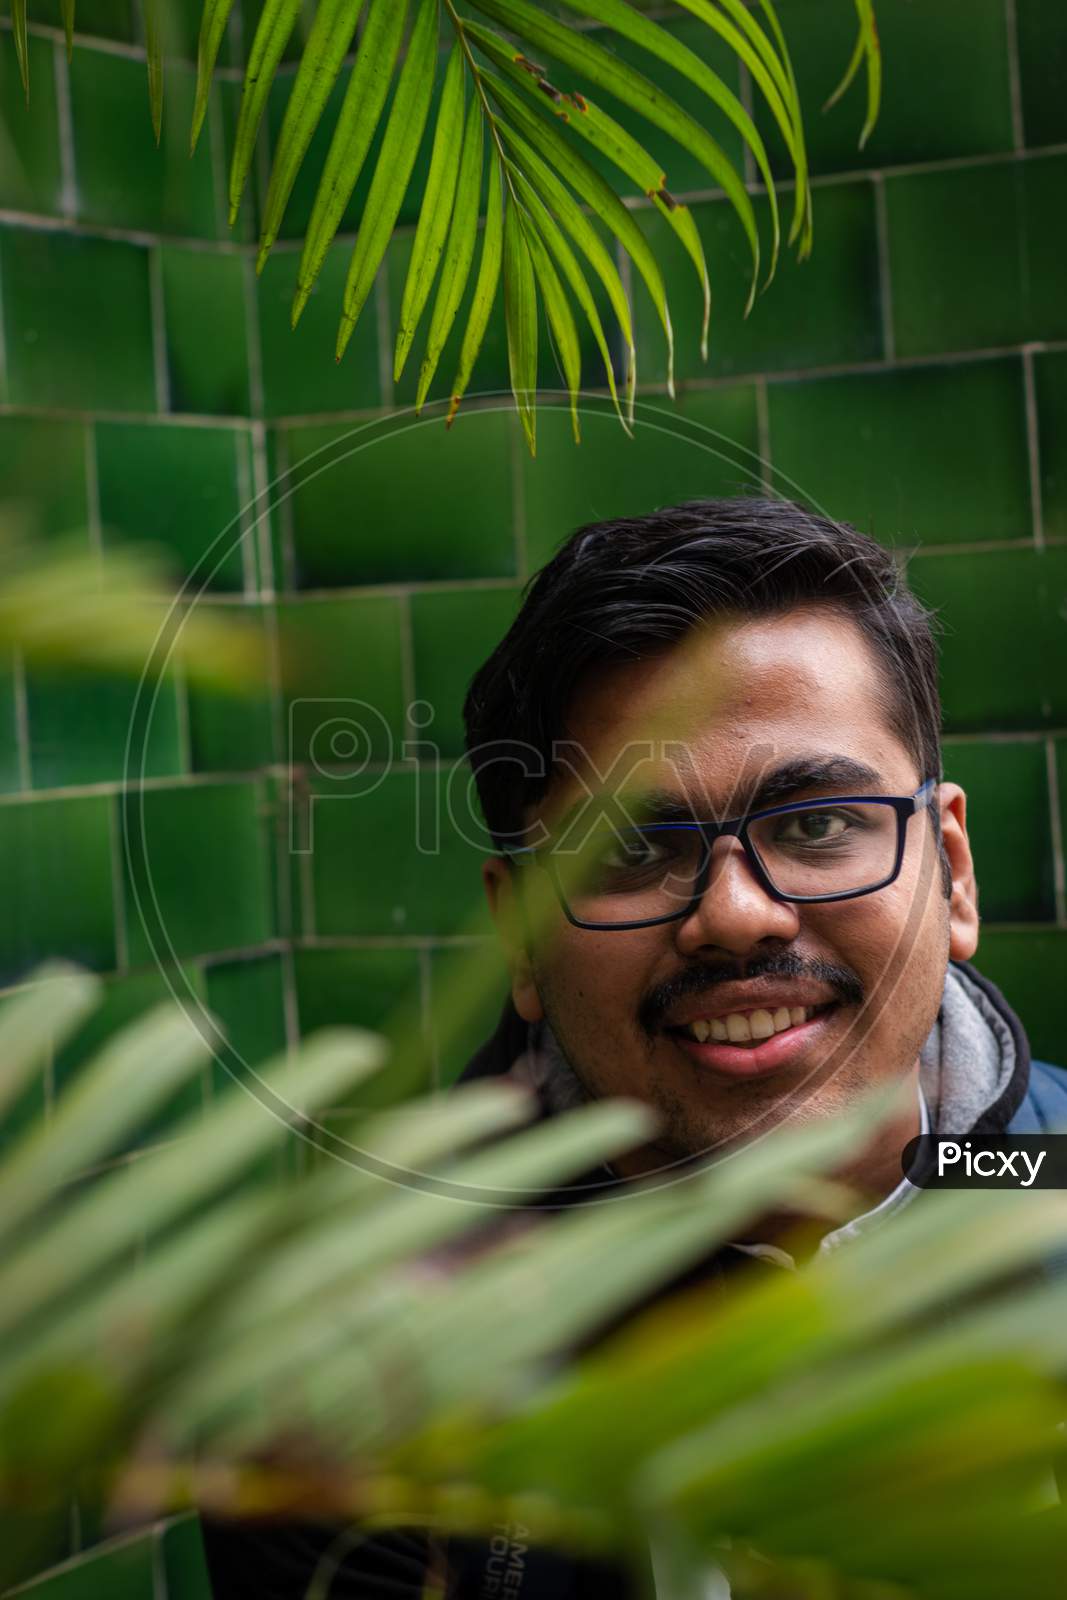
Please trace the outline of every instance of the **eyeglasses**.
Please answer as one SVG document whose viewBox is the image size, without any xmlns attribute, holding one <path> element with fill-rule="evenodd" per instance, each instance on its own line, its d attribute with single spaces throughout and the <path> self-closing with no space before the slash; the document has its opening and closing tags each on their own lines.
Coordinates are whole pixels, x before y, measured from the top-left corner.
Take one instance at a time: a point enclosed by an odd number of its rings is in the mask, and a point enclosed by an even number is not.
<svg viewBox="0 0 1067 1600">
<path fill-rule="evenodd" d="M 512 861 L 540 866 L 548 873 L 565 916 L 576 927 L 598 930 L 640 928 L 691 915 L 708 887 L 713 845 L 719 837 L 737 837 L 760 886 L 774 900 L 808 904 L 852 899 L 889 886 L 901 871 L 909 818 L 930 804 L 938 779 L 930 777 L 910 796 L 849 796 L 793 802 L 720 822 L 686 821 L 623 827 L 598 825 L 577 849 L 578 863 L 562 882 L 559 851 L 550 846 L 521 847 L 506 853 Z"/>
</svg>

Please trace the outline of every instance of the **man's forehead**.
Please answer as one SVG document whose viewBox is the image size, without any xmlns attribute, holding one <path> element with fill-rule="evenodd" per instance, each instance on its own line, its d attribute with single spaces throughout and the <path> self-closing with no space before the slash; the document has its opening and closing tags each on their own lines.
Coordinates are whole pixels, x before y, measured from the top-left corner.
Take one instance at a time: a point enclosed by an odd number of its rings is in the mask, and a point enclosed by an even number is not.
<svg viewBox="0 0 1067 1600">
<path fill-rule="evenodd" d="M 804 728 L 859 736 L 884 723 L 883 683 L 864 637 L 851 619 L 812 608 L 802 608 L 769 617 L 715 620 L 691 631 L 684 639 L 654 656 L 606 664 L 578 682 L 567 712 L 567 733 L 601 769 L 615 762 L 620 752 L 635 741 L 670 742 L 683 752 L 691 751 L 694 768 L 704 768 L 709 752 L 732 742 L 731 763 L 738 764 L 737 745 L 796 729 L 802 743 L 810 743 Z"/>
<path fill-rule="evenodd" d="M 568 715 L 567 738 L 556 752 L 553 776 L 540 816 L 552 829 L 587 804 L 592 791 L 666 820 L 686 810 L 711 818 L 781 803 L 812 787 L 830 787 L 841 793 L 900 793 L 906 754 L 887 733 L 881 681 L 861 633 L 849 619 L 809 608 L 765 618 L 718 620 L 655 658 L 610 665 L 578 685 Z"/>
</svg>

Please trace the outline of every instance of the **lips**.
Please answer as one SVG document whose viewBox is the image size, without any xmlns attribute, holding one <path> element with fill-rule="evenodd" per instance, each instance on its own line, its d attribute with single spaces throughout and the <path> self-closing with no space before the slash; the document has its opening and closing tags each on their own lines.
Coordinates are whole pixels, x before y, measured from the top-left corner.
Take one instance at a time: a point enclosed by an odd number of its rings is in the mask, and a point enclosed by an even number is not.
<svg viewBox="0 0 1067 1600">
<path fill-rule="evenodd" d="M 673 1043 L 684 1052 L 697 1067 L 725 1078 L 737 1079 L 767 1076 L 798 1064 L 825 1039 L 839 1008 L 836 1003 L 830 1003 L 805 1022 L 793 1026 L 759 1043 L 736 1045 L 709 1040 L 703 1043 L 672 1026 L 666 1030 Z"/>
</svg>

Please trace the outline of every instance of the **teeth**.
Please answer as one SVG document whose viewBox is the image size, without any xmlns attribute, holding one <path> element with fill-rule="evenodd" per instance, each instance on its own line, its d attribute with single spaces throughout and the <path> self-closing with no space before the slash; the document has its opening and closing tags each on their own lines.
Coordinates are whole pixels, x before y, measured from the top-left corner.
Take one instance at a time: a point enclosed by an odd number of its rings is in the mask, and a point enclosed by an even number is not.
<svg viewBox="0 0 1067 1600">
<path fill-rule="evenodd" d="M 700 1042 L 714 1041 L 741 1044 L 765 1039 L 808 1020 L 815 1013 L 816 1007 L 788 1007 L 782 1006 L 773 1011 L 759 1008 L 746 1013 L 732 1013 L 726 1016 L 712 1019 L 698 1019 L 688 1025 L 688 1033 Z"/>
</svg>

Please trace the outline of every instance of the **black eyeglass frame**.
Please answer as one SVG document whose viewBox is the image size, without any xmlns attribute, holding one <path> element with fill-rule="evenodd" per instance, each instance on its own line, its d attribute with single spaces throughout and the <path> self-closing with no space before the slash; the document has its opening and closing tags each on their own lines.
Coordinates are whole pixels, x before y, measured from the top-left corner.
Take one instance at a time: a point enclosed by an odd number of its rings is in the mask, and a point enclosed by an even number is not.
<svg viewBox="0 0 1067 1600">
<path fill-rule="evenodd" d="M 907 824 L 911 817 L 930 804 L 939 779 L 930 777 L 910 796 L 873 795 L 829 797 L 788 803 L 718 822 L 692 820 L 672 823 L 652 823 L 634 829 L 643 834 L 666 830 L 686 829 L 700 832 L 704 848 L 690 900 L 679 909 L 654 918 L 606 923 L 578 918 L 569 907 L 561 884 L 551 846 L 524 846 L 503 853 L 505 858 L 519 865 L 526 863 L 540 866 L 549 876 L 563 913 L 574 927 L 596 931 L 620 931 L 657 925 L 691 915 L 707 890 L 714 842 L 721 837 L 738 837 L 758 883 L 771 898 L 782 903 L 823 903 L 857 898 L 884 889 L 898 877 L 903 861 L 907 835 Z M 769 817 L 825 807 L 861 803 L 890 806 L 897 817 L 897 843 L 893 868 L 881 881 L 863 888 L 819 895 L 791 896 L 782 893 L 774 886 L 747 832 L 750 823 Z"/>
</svg>

